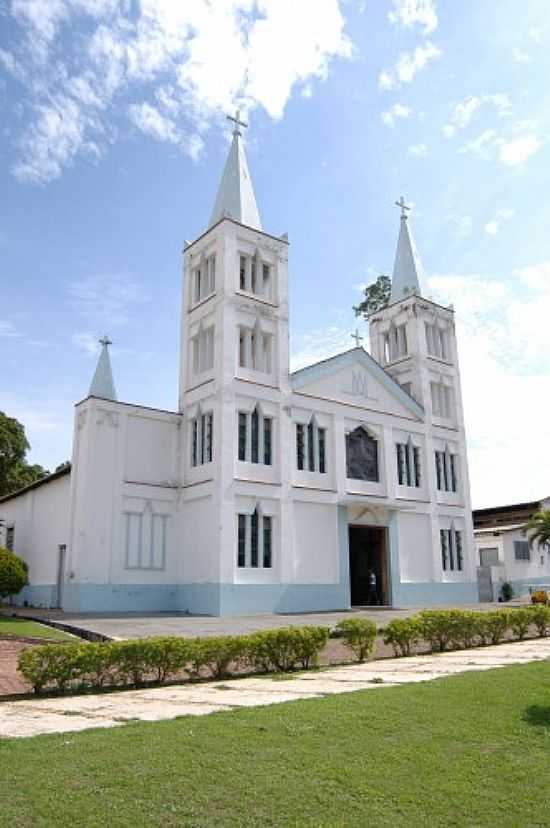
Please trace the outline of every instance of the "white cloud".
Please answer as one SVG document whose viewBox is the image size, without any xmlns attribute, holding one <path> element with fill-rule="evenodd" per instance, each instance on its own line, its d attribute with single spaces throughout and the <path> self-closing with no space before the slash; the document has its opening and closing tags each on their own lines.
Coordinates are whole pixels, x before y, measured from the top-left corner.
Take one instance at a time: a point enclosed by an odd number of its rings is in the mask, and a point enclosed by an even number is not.
<svg viewBox="0 0 550 828">
<path fill-rule="evenodd" d="M 499 160 L 504 164 L 508 166 L 517 166 L 524 163 L 541 148 L 541 143 L 537 136 L 532 134 L 527 134 L 501 144 L 499 154 Z"/>
<path fill-rule="evenodd" d="M 417 144 L 411 145 L 407 148 L 410 155 L 417 158 L 421 158 L 426 157 L 428 152 L 428 148 L 426 144 L 421 143 Z"/>
<path fill-rule="evenodd" d="M 381 114 L 381 122 L 387 126 L 393 127 L 397 119 L 407 119 L 411 116 L 412 112 L 411 108 L 398 102 L 397 102 L 388 110 L 382 113 Z"/>
<path fill-rule="evenodd" d="M 492 236 L 496 236 L 498 232 L 499 228 L 499 224 L 496 220 L 492 220 L 486 224 L 484 228 L 486 233 Z"/>
<path fill-rule="evenodd" d="M 229 0 L 213 3 L 202 0 L 177 3 L 172 0 L 142 0 L 139 4 L 124 0 L 13 0 L 11 12 L 20 28 L 20 38 L 10 52 L 3 52 L 0 58 L 15 75 L 18 65 L 24 65 L 25 103 L 31 119 L 19 141 L 20 156 L 14 170 L 20 179 L 43 183 L 59 176 L 75 157 L 84 154 L 100 156 L 112 135 L 110 122 L 123 108 L 138 127 L 157 140 L 173 142 L 194 158 L 201 150 L 203 133 L 223 110 L 232 109 L 238 102 L 246 112 L 260 106 L 273 118 L 280 118 L 294 89 L 313 91 L 313 81 L 326 79 L 331 59 L 352 57 L 352 45 L 345 32 L 339 0 L 300 0 Z"/>
<path fill-rule="evenodd" d="M 449 123 L 444 126 L 442 130 L 444 137 L 449 138 L 453 137 L 458 129 L 464 129 L 469 125 L 476 114 L 484 107 L 489 107 L 495 110 L 499 116 L 503 117 L 511 114 L 512 106 L 508 95 L 504 93 L 493 94 L 480 96 L 469 96 L 463 100 L 453 105 Z"/>
<path fill-rule="evenodd" d="M 529 64 L 533 62 L 532 56 L 517 47 L 514 47 L 511 52 L 512 60 L 513 62 L 521 64 Z"/>
<path fill-rule="evenodd" d="M 412 82 L 417 73 L 426 66 L 429 62 L 439 58 L 442 54 L 442 50 L 429 41 L 426 41 L 424 45 L 419 46 L 412 52 L 405 52 L 400 55 L 395 66 L 390 70 L 386 70 L 379 74 L 378 84 L 381 89 L 388 90 L 402 86 L 403 84 Z"/>
<path fill-rule="evenodd" d="M 496 160 L 506 166 L 519 166 L 523 164 L 541 148 L 542 144 L 535 132 L 526 132 L 515 137 L 505 138 L 494 129 L 487 129 L 478 136 L 465 144 L 460 148 L 459 152 L 476 155 L 485 160 Z M 527 126 L 532 126 L 521 122 L 512 126 L 512 132 L 517 133 Z"/>
<path fill-rule="evenodd" d="M 424 34 L 430 34 L 437 28 L 438 22 L 435 0 L 392 0 L 393 8 L 388 14 L 388 18 L 393 25 L 400 25 L 409 28 L 419 25 L 423 27 Z"/>
<path fill-rule="evenodd" d="M 83 332 L 79 333 L 76 333 L 71 336 L 72 343 L 80 350 L 91 356 L 98 354 L 100 349 L 98 337 L 89 332 Z"/>
<path fill-rule="evenodd" d="M 454 226 L 456 235 L 459 239 L 465 238 L 471 233 L 473 225 L 473 219 L 469 216 L 456 216 L 452 215 L 448 219 Z"/>
<path fill-rule="evenodd" d="M 430 288 L 442 303 L 453 302 L 456 310 L 461 374 L 470 464 L 470 475 L 474 505 L 481 506 L 539 498 L 549 491 L 546 464 L 537 462 L 541 447 L 550 442 L 550 420 L 546 414 L 550 405 L 550 372 L 547 355 L 550 345 L 550 330 L 547 321 L 550 310 L 550 262 L 544 262 L 517 270 L 511 283 L 480 276 L 446 275 L 429 279 Z M 526 297 L 524 283 L 532 289 Z"/>
</svg>

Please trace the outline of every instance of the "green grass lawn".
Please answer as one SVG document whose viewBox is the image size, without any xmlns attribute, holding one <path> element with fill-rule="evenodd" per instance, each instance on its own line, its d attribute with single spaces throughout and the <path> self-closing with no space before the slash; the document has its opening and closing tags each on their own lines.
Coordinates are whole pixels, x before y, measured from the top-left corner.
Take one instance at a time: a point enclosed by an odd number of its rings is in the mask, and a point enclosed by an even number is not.
<svg viewBox="0 0 550 828">
<path fill-rule="evenodd" d="M 1 825 L 29 828 L 41 826 L 409 826 L 550 826 L 550 662 L 453 677 L 425 684 L 375 690 L 266 707 L 151 724 L 130 724 L 114 729 L 0 742 Z"/>
<path fill-rule="evenodd" d="M 54 640 L 65 640 L 74 642 L 78 640 L 60 630 L 32 621 L 0 615 L 0 637 L 5 636 L 17 636 L 35 638 L 40 638 Z"/>
</svg>

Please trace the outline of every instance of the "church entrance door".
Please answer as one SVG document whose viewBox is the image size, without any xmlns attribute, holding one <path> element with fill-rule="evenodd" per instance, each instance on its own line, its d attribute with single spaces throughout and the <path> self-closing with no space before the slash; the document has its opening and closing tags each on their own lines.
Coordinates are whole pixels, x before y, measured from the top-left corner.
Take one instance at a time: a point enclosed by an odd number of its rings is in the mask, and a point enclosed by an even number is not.
<svg viewBox="0 0 550 828">
<path fill-rule="evenodd" d="M 358 526 L 349 525 L 349 550 L 351 606 L 384 605 L 388 606 L 390 602 L 389 596 L 388 552 L 387 531 L 386 527 Z M 376 575 L 376 590 L 371 589 L 371 571 Z"/>
</svg>

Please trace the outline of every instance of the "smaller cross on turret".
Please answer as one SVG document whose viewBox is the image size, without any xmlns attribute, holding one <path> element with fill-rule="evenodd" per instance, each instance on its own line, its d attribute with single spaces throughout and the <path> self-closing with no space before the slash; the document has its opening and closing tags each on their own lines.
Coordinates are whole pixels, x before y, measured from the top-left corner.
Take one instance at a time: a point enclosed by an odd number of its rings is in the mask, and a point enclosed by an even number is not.
<svg viewBox="0 0 550 828">
<path fill-rule="evenodd" d="M 355 334 L 351 334 L 351 338 L 355 340 L 355 347 L 360 347 L 360 342 L 362 342 L 364 337 L 360 336 L 358 329 L 356 328 Z"/>
<path fill-rule="evenodd" d="M 405 211 L 409 211 L 412 209 L 411 206 L 407 205 L 403 196 L 402 195 L 398 201 L 394 202 L 396 206 L 400 207 L 401 211 L 401 219 L 407 219 L 407 212 Z"/>
<path fill-rule="evenodd" d="M 235 126 L 234 125 L 233 135 L 242 135 L 240 127 L 248 128 L 248 123 L 240 120 L 240 110 L 237 108 L 235 116 L 227 115 L 227 119 L 233 122 Z"/>
</svg>

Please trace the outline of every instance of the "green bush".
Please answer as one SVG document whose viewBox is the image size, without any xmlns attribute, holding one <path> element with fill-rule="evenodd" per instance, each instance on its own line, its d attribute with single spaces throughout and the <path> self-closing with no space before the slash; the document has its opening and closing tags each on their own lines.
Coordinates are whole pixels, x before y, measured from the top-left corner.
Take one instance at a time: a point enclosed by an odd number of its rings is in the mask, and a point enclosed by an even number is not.
<svg viewBox="0 0 550 828">
<path fill-rule="evenodd" d="M 207 667 L 214 678 L 223 678 L 228 674 L 231 663 L 238 664 L 244 660 L 247 652 L 247 642 L 245 636 L 218 636 L 196 639 L 192 643 L 192 654 L 196 674 L 199 675 L 201 667 Z"/>
<path fill-rule="evenodd" d="M 26 563 L 17 555 L 4 547 L 0 547 L 0 600 L 6 597 L 19 593 L 28 583 L 28 568 Z"/>
<path fill-rule="evenodd" d="M 421 638 L 421 626 L 418 620 L 413 617 L 405 619 L 394 619 L 383 629 L 384 643 L 393 647 L 396 656 L 407 656 L 411 654 L 411 648 L 419 642 Z"/>
<path fill-rule="evenodd" d="M 376 623 L 363 618 L 350 618 L 342 620 L 338 623 L 336 628 L 341 634 L 344 639 L 345 643 L 355 654 L 359 662 L 363 662 L 372 651 L 377 633 Z"/>
<path fill-rule="evenodd" d="M 456 610 L 425 610 L 420 612 L 418 617 L 421 627 L 422 638 L 430 644 L 432 651 L 438 651 L 442 652 L 446 650 L 456 636 L 457 620 Z"/>
<path fill-rule="evenodd" d="M 285 672 L 294 669 L 299 665 L 306 669 L 318 660 L 318 655 L 328 640 L 330 631 L 328 627 L 304 626 L 261 631 L 247 637 L 246 648 L 247 658 L 256 668 L 266 672 L 273 670 Z"/>
<path fill-rule="evenodd" d="M 538 634 L 543 637 L 547 636 L 550 625 L 550 608 L 542 604 L 530 606 L 526 611 L 530 613 L 533 624 L 536 626 Z"/>
<path fill-rule="evenodd" d="M 481 613 L 480 624 L 483 631 L 485 640 L 488 639 L 491 644 L 497 644 L 501 642 L 511 625 L 510 610 L 496 610 L 491 612 Z"/>
<path fill-rule="evenodd" d="M 451 624 L 451 643 L 458 648 L 462 647 L 467 649 L 475 646 L 479 635 L 480 621 L 483 614 L 476 611 L 462 610 L 454 610 L 450 620 Z"/>
<path fill-rule="evenodd" d="M 502 584 L 501 589 L 501 595 L 503 602 L 507 602 L 511 600 L 514 596 L 514 592 L 512 584 L 508 580 Z"/>
<path fill-rule="evenodd" d="M 531 625 L 533 623 L 532 614 L 528 608 L 518 608 L 520 609 L 511 610 L 510 613 L 509 625 L 515 637 L 519 640 L 523 640 L 528 633 Z"/>
</svg>

